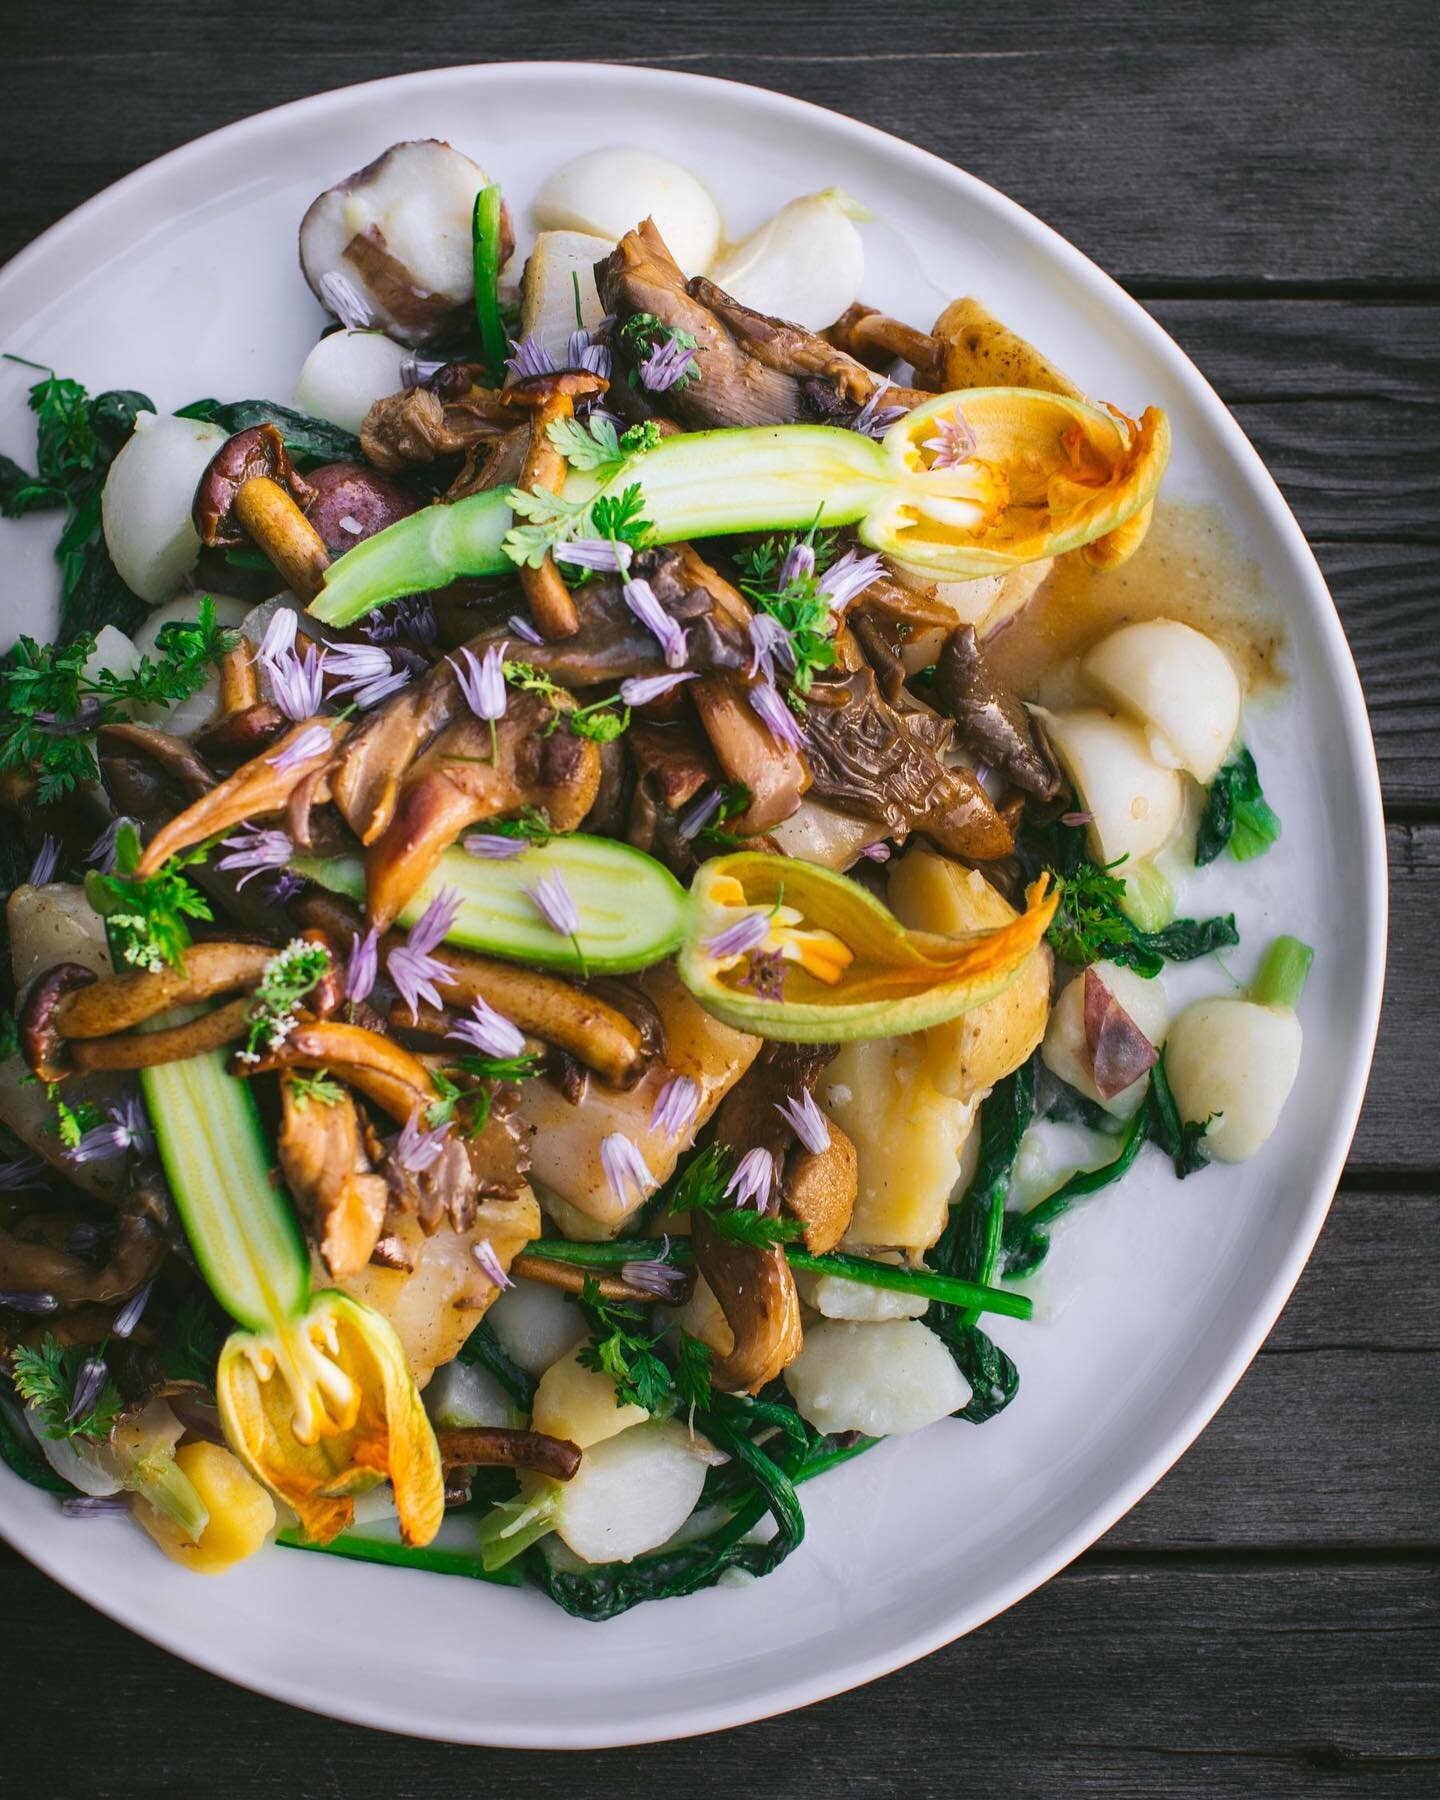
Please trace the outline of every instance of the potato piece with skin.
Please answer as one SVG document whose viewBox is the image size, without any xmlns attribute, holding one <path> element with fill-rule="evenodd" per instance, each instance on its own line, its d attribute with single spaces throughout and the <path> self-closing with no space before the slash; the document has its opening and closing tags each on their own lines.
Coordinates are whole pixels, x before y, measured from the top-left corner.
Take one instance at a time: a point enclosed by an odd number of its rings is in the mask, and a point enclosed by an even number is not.
<svg viewBox="0 0 1440 1800">
<path fill-rule="evenodd" d="M 137 416 L 134 433 L 117 454 L 108 471 L 101 496 L 101 522 L 106 545 L 121 579 L 141 600 L 153 605 L 169 599 L 195 564 L 202 544 L 190 518 L 196 484 L 227 436 L 222 428 L 205 422 L 143 412 Z"/>
<path fill-rule="evenodd" d="M 578 1307 L 560 1290 L 532 1280 L 517 1280 L 513 1287 L 500 1295 L 485 1317 L 509 1357 L 522 1369 L 538 1377 L 568 1352 L 587 1334 L 584 1319 Z"/>
<path fill-rule="evenodd" d="M 1093 859 L 1105 865 L 1126 858 L 1137 861 L 1161 849 L 1174 833 L 1182 813 L 1183 789 L 1178 772 L 1155 763 L 1144 733 L 1135 725 L 1094 708 L 1076 708 L 1053 712 L 1038 706 L 1031 708 L 1091 817 L 1085 831 Z"/>
<path fill-rule="evenodd" d="M 1254 1155 L 1271 1136 L 1296 1078 L 1302 1049 L 1302 1026 L 1293 1011 L 1238 998 L 1218 997 L 1197 1001 L 1183 1011 L 1171 1026 L 1166 1052 L 1166 1071 L 1182 1118 L 1188 1122 L 1212 1121 L 1204 1136 L 1205 1147 L 1216 1160 L 1239 1163 Z"/>
<path fill-rule="evenodd" d="M 816 1083 L 816 1099 L 856 1146 L 858 1169 L 856 1205 L 842 1244 L 858 1248 L 881 1247 L 920 1252 L 932 1245 L 943 1229 L 960 1169 L 962 1151 L 975 1122 L 976 1102 L 961 1102 L 941 1092 L 930 1077 L 924 1043 L 919 1035 L 847 1042 Z"/>
<path fill-rule="evenodd" d="M 1151 1083 L 1148 1072 L 1107 1099 L 1096 1088 L 1089 1062 L 1084 1014 L 1085 998 L 1085 972 L 1068 982 L 1053 1008 L 1041 1048 L 1042 1061 L 1053 1074 L 1118 1118 L 1129 1119 L 1140 1106 Z M 1169 1020 L 1167 999 L 1160 978 L 1147 979 L 1111 961 L 1092 964 L 1092 972 L 1133 1022 L 1157 1049 L 1165 1043 Z"/>
<path fill-rule="evenodd" d="M 705 1440 L 693 1439 L 682 1423 L 657 1420 L 628 1430 L 587 1451 L 570 1482 L 554 1485 L 557 1534 L 574 1553 L 590 1563 L 625 1562 L 662 1546 L 686 1522 L 699 1500 L 706 1474 Z M 533 1498 L 540 1490 L 529 1478 L 521 1486 Z"/>
<path fill-rule="evenodd" d="M 1001 994 L 953 1020 L 929 1028 L 921 1034 L 929 1077 L 940 1092 L 966 1102 L 990 1088 L 1031 1056 L 1044 1033 L 1049 1009 L 1053 959 L 1049 946 L 1042 942 L 1027 960 L 1015 982 Z M 957 934 L 999 928 L 1017 917 L 1015 911 L 978 870 L 967 870 L 923 844 L 913 844 L 891 867 L 887 896 L 890 907 L 906 927 Z"/>
<path fill-rule="evenodd" d="M 340 329 L 320 339 L 307 356 L 296 381 L 292 402 L 296 409 L 358 435 L 372 404 L 400 391 L 406 354 L 399 345 L 379 331 Z"/>
<path fill-rule="evenodd" d="M 197 1542 L 192 1542 L 172 1519 L 144 1501 L 136 1502 L 136 1519 L 166 1555 L 194 1573 L 219 1576 L 260 1549 L 276 1526 L 276 1509 L 270 1494 L 226 1447 L 202 1441 L 181 1446 L 174 1460 L 209 1511 L 209 1519 Z"/>
<path fill-rule="evenodd" d="M 647 217 L 652 219 L 676 263 L 689 277 L 705 273 L 716 255 L 723 234 L 722 221 L 714 199 L 695 175 L 673 160 L 639 148 L 613 147 L 585 152 L 550 175 L 534 201 L 534 218 L 541 229 L 565 229 L 593 234 L 613 244 Z"/>
<path fill-rule="evenodd" d="M 971 1390 L 940 1337 L 916 1320 L 894 1319 L 871 1324 L 828 1319 L 810 1328 L 800 1355 L 786 1368 L 783 1378 L 803 1418 L 824 1433 L 856 1430 L 872 1436 L 903 1435 L 923 1428 L 969 1404 Z"/>
<path fill-rule="evenodd" d="M 621 1401 L 609 1375 L 581 1364 L 578 1348 L 557 1361 L 540 1379 L 532 1404 L 531 1429 L 575 1443 L 583 1452 L 649 1417 L 645 1408 Z"/>
<path fill-rule="evenodd" d="M 1000 322 L 975 298 L 967 295 L 950 303 L 937 320 L 933 334 L 945 343 L 945 391 L 994 386 L 1032 388 L 1061 394 L 1073 399 L 1085 399 L 1079 388 L 1025 339 Z"/>
<path fill-rule="evenodd" d="M 1239 725 L 1241 694 L 1238 677 L 1223 649 L 1203 633 L 1179 621 L 1159 618 L 1126 625 L 1103 639 L 1084 656 L 1081 667 L 1086 679 L 1108 702 L 1137 721 L 1147 731 L 1151 755 L 1164 766 L 1182 768 L 1205 785 L 1212 781 L 1233 741 Z"/>
<path fill-rule="evenodd" d="M 83 888 L 77 884 L 54 882 L 37 887 L 24 882 L 9 895 L 6 907 L 13 977 L 17 988 L 24 988 L 36 975 L 63 962 L 75 962 L 102 976 L 112 973 L 104 922 L 89 904 Z"/>
</svg>

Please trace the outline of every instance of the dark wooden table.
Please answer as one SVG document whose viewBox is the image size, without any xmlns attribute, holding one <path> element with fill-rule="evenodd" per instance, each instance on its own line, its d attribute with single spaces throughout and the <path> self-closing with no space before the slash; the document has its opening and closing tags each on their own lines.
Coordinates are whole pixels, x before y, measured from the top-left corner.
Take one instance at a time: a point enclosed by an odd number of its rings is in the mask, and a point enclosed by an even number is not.
<svg viewBox="0 0 1440 1800">
<path fill-rule="evenodd" d="M 1432 0 L 1173 5 L 1117 0 L 981 8 L 901 0 L 736 0 L 710 9 L 640 0 L 514 8 L 440 0 L 348 4 L 5 0 L 0 13 L 0 259 L 136 164 L 229 120 L 322 89 L 435 64 L 541 57 L 643 62 L 751 82 L 834 107 L 924 145 L 1000 186 L 1089 252 L 1150 308 L 1214 382 L 1284 488 L 1325 568 L 1365 679 L 1385 787 L 1391 863 L 1392 941 L 1386 1012 L 1369 1100 L 1320 1249 L 1268 1344 L 1203 1439 L 1124 1522 L 1047 1587 L 978 1633 L 866 1691 L 698 1744 L 568 1757 L 467 1750 L 391 1739 L 307 1716 L 228 1687 L 120 1631 L 0 1549 L 0 1794 L 30 1800 L 212 1793 L 225 1796 L 685 1794 L 1128 1795 L 1434 1794 L 1440 1791 L 1440 1638 L 1436 1607 L 1440 1512 L 1440 1133 L 1432 1010 L 1440 997 L 1440 579 L 1440 163 L 1434 150 L 1440 19 Z"/>
</svg>

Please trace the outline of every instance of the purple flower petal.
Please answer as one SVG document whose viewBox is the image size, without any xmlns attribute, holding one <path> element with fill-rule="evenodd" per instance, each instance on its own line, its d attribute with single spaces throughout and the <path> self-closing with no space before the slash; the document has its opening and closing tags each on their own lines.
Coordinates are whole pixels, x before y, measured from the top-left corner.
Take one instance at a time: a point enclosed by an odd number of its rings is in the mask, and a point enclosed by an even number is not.
<svg viewBox="0 0 1440 1800">
<path fill-rule="evenodd" d="M 119 830 L 127 825 L 134 828 L 136 820 L 123 815 L 115 818 L 86 850 L 82 859 L 88 864 L 107 874 L 112 872 L 116 853 L 116 842 Z"/>
<path fill-rule="evenodd" d="M 668 391 L 692 373 L 696 354 L 695 347 L 682 345 L 674 336 L 668 336 L 664 341 L 653 346 L 641 362 L 637 371 L 642 385 L 651 392 Z"/>
<path fill-rule="evenodd" d="M 1060 822 L 1067 826 L 1080 827 L 1092 823 L 1095 815 L 1090 811 L 1071 811 L 1061 815 Z"/>
<path fill-rule="evenodd" d="M 934 452 L 931 468 L 941 469 L 959 466 L 973 455 L 977 442 L 975 435 L 958 404 L 949 418 L 941 417 L 934 421 L 938 428 L 937 436 L 924 441 L 923 447 Z"/>
<path fill-rule="evenodd" d="M 143 1156 L 153 1151 L 153 1141 L 147 1117 L 137 1095 L 126 1095 L 118 1105 L 109 1109 L 107 1122 L 84 1133 L 75 1146 L 65 1153 L 69 1161 L 81 1165 L 91 1161 L 104 1160 L 132 1150 Z"/>
<path fill-rule="evenodd" d="M 796 662 L 790 634 L 777 619 L 765 612 L 756 612 L 749 621 L 748 630 L 752 651 L 749 673 L 752 679 L 758 676 L 773 684 L 777 674 L 789 675 L 795 672 Z"/>
<path fill-rule="evenodd" d="M 621 1264 L 618 1273 L 631 1287 L 647 1294 L 662 1304 L 678 1301 L 684 1294 L 689 1284 L 685 1271 L 661 1259 L 628 1261 Z"/>
<path fill-rule="evenodd" d="M 557 372 L 554 360 L 532 333 L 519 341 L 511 340 L 512 356 L 506 360 L 506 368 L 519 380 Z"/>
<path fill-rule="evenodd" d="M 266 662 L 275 701 L 286 716 L 296 723 L 316 716 L 324 700 L 324 672 L 328 653 L 307 643 L 299 653 L 291 651 Z"/>
<path fill-rule="evenodd" d="M 45 885 L 52 881 L 56 872 L 59 856 L 59 843 L 52 835 L 46 834 L 43 838 L 26 878 L 29 884 L 37 887 Z"/>
<path fill-rule="evenodd" d="M 472 1256 L 490 1282 L 501 1291 L 514 1287 L 514 1283 L 503 1267 L 489 1239 L 484 1237 L 472 1245 Z"/>
<path fill-rule="evenodd" d="M 29 1154 L 0 1163 L 0 1191 L 19 1191 L 44 1184 L 47 1165 L 38 1157 Z"/>
<path fill-rule="evenodd" d="M 332 690 L 333 699 L 353 694 L 357 706 L 364 711 L 403 688 L 411 680 L 410 670 L 395 668 L 389 653 L 379 645 L 347 643 L 330 647 L 328 672 L 343 678 Z"/>
<path fill-rule="evenodd" d="M 738 1164 L 724 1191 L 726 1197 L 733 1197 L 737 1209 L 753 1203 L 757 1211 L 763 1212 L 768 1204 L 775 1177 L 775 1160 L 768 1148 L 757 1147 L 745 1153 Z"/>
<path fill-rule="evenodd" d="M 526 839 L 499 834 L 483 833 L 472 833 L 461 839 L 462 847 L 467 853 L 484 859 L 502 861 L 513 860 L 525 854 L 531 846 Z"/>
<path fill-rule="evenodd" d="M 791 545 L 781 566 L 778 578 L 778 587 L 782 591 L 796 581 L 809 579 L 814 573 L 815 559 L 814 547 L 800 539 Z"/>
<path fill-rule="evenodd" d="M 559 562 L 598 571 L 627 573 L 633 558 L 633 551 L 629 545 L 618 540 L 579 538 L 556 547 L 554 557 Z"/>
<path fill-rule="evenodd" d="M 279 773 L 288 773 L 302 764 L 329 752 L 334 742 L 331 732 L 322 726 L 316 725 L 303 731 L 277 754 L 266 759 Z"/>
<path fill-rule="evenodd" d="M 634 1189 L 638 1203 L 647 1198 L 659 1185 L 638 1147 L 621 1132 L 612 1132 L 602 1139 L 600 1147 L 600 1160 L 608 1186 L 619 1204 L 628 1209 L 630 1205 L 629 1192 Z"/>
<path fill-rule="evenodd" d="M 344 981 L 345 998 L 353 1003 L 366 1000 L 373 989 L 378 973 L 378 929 L 372 927 L 363 936 L 353 932 Z"/>
<path fill-rule="evenodd" d="M 524 1053 L 526 1040 L 523 1034 L 514 1024 L 486 1002 L 483 997 L 477 997 L 472 1006 L 470 1016 L 459 1021 L 454 1029 L 446 1034 L 448 1038 L 468 1043 L 488 1056 L 500 1058 L 515 1057 Z"/>
<path fill-rule="evenodd" d="M 409 932 L 407 941 L 410 948 L 428 953 L 446 939 L 461 909 L 461 896 L 456 888 L 446 887 L 439 890 Z"/>
<path fill-rule="evenodd" d="M 81 1366 L 76 1378 L 70 1407 L 66 1415 L 67 1422 L 75 1420 L 89 1410 L 98 1397 L 108 1377 L 108 1367 L 102 1356 L 92 1354 Z"/>
<path fill-rule="evenodd" d="M 836 614 L 841 613 L 884 572 L 884 561 L 877 553 L 862 557 L 852 549 L 833 564 L 819 580 L 818 591 Z"/>
<path fill-rule="evenodd" d="M 698 678 L 696 672 L 682 671 L 653 677 L 628 677 L 620 685 L 619 693 L 622 701 L 627 706 L 642 707 L 667 695 L 683 684 Z"/>
<path fill-rule="evenodd" d="M 661 1130 L 672 1143 L 692 1132 L 699 1105 L 700 1090 L 696 1081 L 689 1076 L 679 1075 L 671 1078 L 663 1085 L 657 1097 L 650 1120 L 650 1131 Z"/>
<path fill-rule="evenodd" d="M 574 901 L 560 873 L 552 871 L 541 877 L 535 885 L 521 890 L 534 905 L 551 929 L 559 935 L 572 937 L 579 933 L 580 921 Z"/>
<path fill-rule="evenodd" d="M 281 830 L 261 828 L 247 821 L 242 823 L 237 834 L 222 840 L 222 846 L 230 853 L 216 859 L 215 868 L 224 871 L 246 870 L 237 883 L 240 889 L 259 872 L 287 866 L 294 854 L 294 845 L 288 834 Z"/>
<path fill-rule="evenodd" d="M 871 861 L 881 864 L 887 863 L 890 859 L 892 853 L 889 845 L 882 841 L 877 841 L 861 847 L 859 855 Z"/>
<path fill-rule="evenodd" d="M 535 646 L 543 644 L 544 639 L 534 625 L 518 615 L 511 615 L 507 621 L 508 627 L 523 641 Z"/>
<path fill-rule="evenodd" d="M 758 948 L 768 935 L 771 927 L 770 915 L 762 910 L 747 914 L 705 942 L 704 949 L 715 960 L 741 957 Z"/>
<path fill-rule="evenodd" d="M 447 659 L 455 673 L 466 703 L 477 717 L 492 722 L 504 716 L 507 705 L 507 694 L 504 675 L 504 658 L 509 643 L 491 644 L 480 660 L 468 647 L 462 646 L 456 655 L 464 659 L 464 668 L 454 655 Z"/>
<path fill-rule="evenodd" d="M 373 320 L 372 309 L 358 287 L 342 272 L 331 270 L 322 275 L 318 283 L 323 304 L 347 329 L 358 330 L 370 326 Z"/>
<path fill-rule="evenodd" d="M 257 655 L 260 661 L 269 664 L 293 653 L 298 629 L 298 614 L 291 608 L 282 605 L 276 608 L 267 623 Z"/>
<path fill-rule="evenodd" d="M 374 644 L 390 643 L 400 638 L 427 645 L 434 642 L 438 629 L 430 597 L 424 593 L 400 598 L 379 608 L 356 627 Z"/>
<path fill-rule="evenodd" d="M 747 691 L 749 704 L 776 742 L 798 749 L 805 744 L 805 736 L 798 722 L 772 682 L 761 681 L 753 684 Z"/>
<path fill-rule="evenodd" d="M 438 894 L 409 932 L 405 943 L 389 951 L 386 961 L 387 972 L 409 1010 L 412 1024 L 417 1020 L 420 999 L 437 1008 L 443 1005 L 435 982 L 451 978 L 453 971 L 451 967 L 431 954 L 432 949 L 444 940 L 460 910 L 460 896 L 454 889 L 446 888 Z"/>
<path fill-rule="evenodd" d="M 418 1108 L 409 1116 L 404 1126 L 390 1147 L 389 1156 L 405 1171 L 414 1175 L 424 1174 L 433 1166 L 442 1153 L 451 1128 L 450 1121 L 428 1130 L 422 1127 L 420 1112 Z"/>
<path fill-rule="evenodd" d="M 685 633 L 677 623 L 665 612 L 647 580 L 637 578 L 625 582 L 622 591 L 628 608 L 661 645 L 668 669 L 676 670 L 684 666 L 687 653 Z"/>
<path fill-rule="evenodd" d="M 849 424 L 849 429 L 875 439 L 882 438 L 891 426 L 906 416 L 907 409 L 897 406 L 880 407 L 880 403 L 886 391 L 893 385 L 889 377 L 879 376 L 874 390 Z"/>
<path fill-rule="evenodd" d="M 116 1314 L 111 1327 L 112 1335 L 122 1340 L 130 1337 L 141 1317 L 155 1285 L 155 1278 L 153 1277 L 137 1290 Z"/>
<path fill-rule="evenodd" d="M 0 1306 L 10 1310 L 40 1316 L 52 1314 L 59 1309 L 60 1302 L 54 1294 L 20 1290 L 0 1289 Z"/>
<path fill-rule="evenodd" d="M 682 817 L 678 826 L 678 835 L 686 841 L 693 840 L 719 814 L 725 797 L 719 788 L 711 788 L 708 793 L 696 802 Z"/>
<path fill-rule="evenodd" d="M 776 1109 L 791 1127 L 802 1144 L 814 1154 L 821 1154 L 830 1147 L 831 1139 L 829 1123 L 809 1092 L 803 1090 L 784 1101 L 775 1103 Z"/>
<path fill-rule="evenodd" d="M 128 1514 L 132 1508 L 128 1496 L 119 1493 L 112 1495 L 69 1495 L 61 1501 L 60 1510 L 63 1516 L 76 1519 L 97 1518 L 112 1515 Z"/>
</svg>

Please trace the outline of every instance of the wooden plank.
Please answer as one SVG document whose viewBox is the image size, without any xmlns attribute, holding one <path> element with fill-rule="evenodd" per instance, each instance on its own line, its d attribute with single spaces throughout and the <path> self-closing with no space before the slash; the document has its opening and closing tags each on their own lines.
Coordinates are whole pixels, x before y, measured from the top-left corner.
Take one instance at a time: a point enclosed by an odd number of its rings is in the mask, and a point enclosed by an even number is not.
<svg viewBox="0 0 1440 1800">
<path fill-rule="evenodd" d="M 224 31 L 223 79 L 215 59 L 217 25 L 209 7 L 72 0 L 62 45 L 45 8 L 11 8 L 0 75 L 0 117 L 8 121 L 9 180 L 0 191 L 0 255 L 7 255 L 98 187 L 141 162 L 220 124 L 300 95 L 417 67 L 549 55 L 650 63 L 781 89 L 905 136 L 1013 194 L 1132 285 L 1262 286 L 1276 282 L 1433 284 L 1440 275 L 1440 248 L 1419 172 L 1430 163 L 1432 86 L 1426 0 L 1390 0 L 1383 32 L 1344 0 L 1276 0 L 1262 9 L 1202 5 L 1160 18 L 1146 0 L 1112 0 L 1103 8 L 992 11 L 979 34 L 922 0 L 892 0 L 881 19 L 865 0 L 796 0 L 779 10 L 763 0 L 657 13 L 634 0 L 569 6 L 542 43 L 526 11 L 487 8 L 480 32 L 472 12 L 443 0 L 411 0 L 404 35 L 364 27 L 362 11 L 337 32 L 332 18 L 275 0 L 249 0 L 244 31 Z"/>
<path fill-rule="evenodd" d="M 1140 1564 L 1128 1559 L 1088 1557 L 989 1626 L 867 1690 L 716 1739 L 560 1757 L 468 1749 L 392 1738 L 288 1711 L 185 1666 L 89 1611 L 11 1555 L 0 1555 L 0 1617 L 47 1620 L 49 1628 L 12 1644 L 6 1694 L 16 1729 L 7 1737 L 6 1772 L 15 1796 L 121 1796 L 222 1791 L 229 1800 L 290 1800 L 297 1794 L 429 1800 L 436 1792 L 522 1794 L 529 1800 L 672 1791 L 727 1798 L 762 1790 L 774 1800 L 809 1800 L 830 1793 L 954 1800 L 957 1795 L 1234 1796 L 1235 1800 L 1433 1795 L 1440 1750 L 1440 1611 L 1433 1562 L 1327 1559 L 1293 1566 L 1264 1559 L 1187 1557 Z M 84 1730 L 75 1728 L 82 1682 Z"/>
<path fill-rule="evenodd" d="M 1151 300 L 1146 307 L 1190 355 L 1228 403 L 1328 396 L 1434 401 L 1440 390 L 1440 307 L 1339 301 L 1204 300 Z"/>
</svg>

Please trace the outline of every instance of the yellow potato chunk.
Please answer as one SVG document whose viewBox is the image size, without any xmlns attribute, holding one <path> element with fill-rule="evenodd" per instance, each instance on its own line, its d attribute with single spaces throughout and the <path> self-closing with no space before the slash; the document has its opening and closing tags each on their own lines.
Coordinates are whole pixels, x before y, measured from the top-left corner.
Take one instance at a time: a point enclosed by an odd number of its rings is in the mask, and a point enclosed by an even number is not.
<svg viewBox="0 0 1440 1800">
<path fill-rule="evenodd" d="M 534 1398 L 531 1424 L 533 1430 L 572 1441 L 584 1451 L 649 1417 L 644 1407 L 620 1402 L 610 1377 L 580 1364 L 578 1348 L 551 1366 L 540 1379 Z"/>
<path fill-rule="evenodd" d="M 1049 1011 L 1053 955 L 1043 941 L 1029 957 L 1015 982 L 995 998 L 958 1017 L 920 1033 L 927 1076 L 939 1092 L 965 1102 L 983 1093 L 1026 1060 L 1042 1039 Z M 998 928 L 1016 917 L 1015 911 L 978 871 L 965 869 L 922 844 L 912 845 L 892 867 L 887 896 L 893 912 L 910 928 L 957 934 Z"/>
<path fill-rule="evenodd" d="M 174 1521 L 143 1501 L 137 1504 L 135 1516 L 167 1557 L 198 1574 L 219 1575 L 258 1551 L 276 1526 L 276 1513 L 272 1497 L 227 1448 L 207 1442 L 193 1442 L 178 1449 L 174 1460 L 208 1509 L 209 1519 L 197 1543 L 189 1541 Z"/>
</svg>

